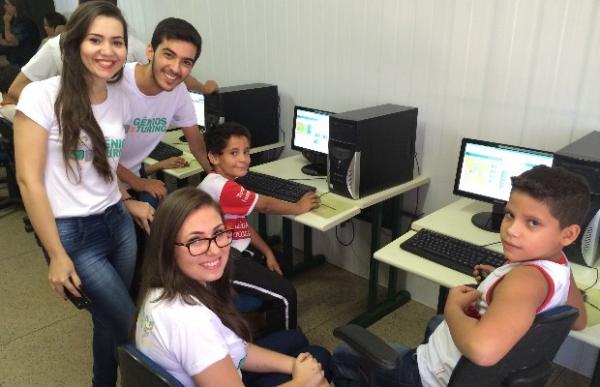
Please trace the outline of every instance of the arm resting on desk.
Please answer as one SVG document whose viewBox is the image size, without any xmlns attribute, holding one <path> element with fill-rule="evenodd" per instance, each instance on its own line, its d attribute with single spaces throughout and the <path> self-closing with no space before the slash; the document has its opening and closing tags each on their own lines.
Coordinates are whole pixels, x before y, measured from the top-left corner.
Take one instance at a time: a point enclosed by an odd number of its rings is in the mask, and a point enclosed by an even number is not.
<svg viewBox="0 0 600 387">
<path fill-rule="evenodd" d="M 120 181 L 124 182 L 137 192 L 147 192 L 154 197 L 161 200 L 167 195 L 167 191 L 164 182 L 154 179 L 148 179 L 142 178 L 136 175 L 128 169 L 119 164 L 117 168 L 117 175 Z"/>
<path fill-rule="evenodd" d="M 193 126 L 191 127 L 181 128 L 188 142 L 189 147 L 190 151 L 206 173 L 210 172 L 212 169 L 207 156 L 206 145 L 205 146 L 204 136 L 201 134 L 198 126 Z"/>
<path fill-rule="evenodd" d="M 260 194 L 255 209 L 259 212 L 267 214 L 288 215 L 299 215 L 310 211 L 319 206 L 319 197 L 313 192 L 308 192 L 299 199 L 297 203 L 292 203 L 277 199 L 276 198 Z"/>
</svg>

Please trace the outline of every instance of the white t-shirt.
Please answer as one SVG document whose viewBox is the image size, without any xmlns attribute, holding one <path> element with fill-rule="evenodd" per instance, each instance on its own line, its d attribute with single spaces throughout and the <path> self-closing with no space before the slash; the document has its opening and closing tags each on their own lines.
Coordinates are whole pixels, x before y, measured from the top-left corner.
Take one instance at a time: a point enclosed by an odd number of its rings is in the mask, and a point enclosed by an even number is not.
<svg viewBox="0 0 600 387">
<path fill-rule="evenodd" d="M 524 265 L 533 266 L 539 269 L 549 282 L 550 289 L 546 299 L 538 309 L 537 314 L 560 305 L 566 304 L 570 285 L 570 267 L 567 259 L 563 254 L 559 263 L 547 260 L 541 260 L 513 263 L 504 265 L 496 269 L 483 280 L 477 288 L 482 294 L 467 313 L 474 318 L 480 318 L 487 310 L 491 299 L 492 291 L 505 275 L 515 268 Z M 443 321 L 434 331 L 430 337 L 427 344 L 423 344 L 417 347 L 417 361 L 422 383 L 424 387 L 441 387 L 447 385 L 452 373 L 462 354 L 453 341 L 447 322 Z"/>
<path fill-rule="evenodd" d="M 218 202 L 223 212 L 226 228 L 234 230 L 233 236 L 232 247 L 241 252 L 247 249 L 251 241 L 251 236 L 247 217 L 253 210 L 258 200 L 259 195 L 254 192 L 247 190 L 235 181 L 213 172 L 208 174 L 203 181 L 199 184 L 198 188 L 209 194 L 214 200 Z"/>
<path fill-rule="evenodd" d="M 60 47 L 60 35 L 49 39 L 40 48 L 33 57 L 29 60 L 27 64 L 21 68 L 21 72 L 31 81 L 40 81 L 61 74 L 62 70 L 62 61 Z M 133 62 L 148 63 L 145 53 L 146 46 L 139 40 L 129 34 L 129 44 L 127 58 L 127 62 Z"/>
<path fill-rule="evenodd" d="M 147 96 L 140 91 L 135 80 L 135 73 L 136 63 L 128 63 L 125 67 L 121 84 L 128 96 L 132 111 L 132 120 L 127 132 L 127 136 L 120 163 L 138 176 L 142 162 L 156 146 L 169 127 L 190 127 L 196 125 L 196 115 L 191 97 L 183 81 L 173 91 L 163 91 L 153 96 Z"/>
<path fill-rule="evenodd" d="M 240 369 L 247 355 L 247 343 L 225 326 L 214 312 L 202 304 L 188 305 L 179 297 L 169 301 L 163 300 L 152 302 L 162 294 L 163 288 L 152 290 L 146 298 L 140 310 L 136 324 L 135 343 L 138 348 L 186 386 L 196 387 L 190 376 L 198 374 L 214 363 L 230 356 L 241 377 Z"/>
<path fill-rule="evenodd" d="M 104 135 L 107 146 L 107 157 L 114 176 L 113 182 L 108 183 L 98 174 L 91 161 L 93 156 L 91 139 L 81 130 L 80 143 L 73 156 L 74 171 L 79 164 L 79 183 L 71 172 L 67 173 L 62 153 L 62 141 L 54 111 L 54 106 L 61 78 L 57 76 L 46 80 L 31 83 L 25 87 L 16 108 L 39 125 L 48 131 L 48 142 L 44 176 L 44 183 L 51 208 L 55 218 L 59 218 L 99 214 L 120 200 L 121 196 L 117 184 L 116 169 L 125 139 L 125 123 L 129 122 L 129 103 L 121 89 L 112 85 L 108 85 L 108 96 L 104 102 L 93 106 L 93 113 Z"/>
</svg>

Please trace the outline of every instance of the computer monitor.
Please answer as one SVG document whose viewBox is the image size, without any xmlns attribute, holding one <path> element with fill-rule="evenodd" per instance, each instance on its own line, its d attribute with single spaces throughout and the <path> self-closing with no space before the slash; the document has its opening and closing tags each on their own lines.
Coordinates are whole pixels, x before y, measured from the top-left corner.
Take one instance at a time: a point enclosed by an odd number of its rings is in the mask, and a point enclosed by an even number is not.
<svg viewBox="0 0 600 387">
<path fill-rule="evenodd" d="M 201 93 L 193 91 L 189 91 L 193 103 L 196 114 L 197 120 L 197 124 L 202 127 L 206 126 L 205 125 L 205 118 L 204 99 L 204 95 Z"/>
<path fill-rule="evenodd" d="M 494 204 L 492 212 L 484 212 L 476 214 L 472 217 L 473 224 L 488 231 L 499 232 L 504 213 L 504 207 L 509 198 L 511 189 L 511 177 L 519 175 L 537 165 L 542 165 L 552 166 L 554 157 L 553 153 L 527 148 L 479 140 L 463 138 L 458 163 L 453 192 L 455 194 Z"/>
<path fill-rule="evenodd" d="M 303 154 L 311 163 L 302 167 L 302 172 L 314 176 L 323 176 L 327 175 L 327 160 L 329 136 L 329 116 L 335 113 L 317 109 L 299 106 L 295 106 L 294 117 L 294 125 L 292 135 L 292 149 L 302 151 Z"/>
</svg>

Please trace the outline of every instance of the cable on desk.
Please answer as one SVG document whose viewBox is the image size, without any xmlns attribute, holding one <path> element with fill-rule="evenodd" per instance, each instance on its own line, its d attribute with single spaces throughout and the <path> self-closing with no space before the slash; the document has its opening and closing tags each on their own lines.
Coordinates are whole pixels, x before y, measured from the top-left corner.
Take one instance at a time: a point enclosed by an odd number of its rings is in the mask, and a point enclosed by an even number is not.
<svg viewBox="0 0 600 387">
<path fill-rule="evenodd" d="M 582 289 L 582 292 L 585 296 L 585 294 L 588 290 L 592 288 L 598 283 L 599 277 L 599 272 L 598 267 L 594 267 L 596 275 L 596 278 L 592 285 L 589 286 L 584 289 Z"/>
<path fill-rule="evenodd" d="M 416 201 L 414 215 L 414 219 L 419 219 L 425 214 L 423 213 L 419 214 L 420 194 L 420 190 L 420 186 L 416 188 Z M 417 168 L 417 173 L 419 177 L 421 174 L 420 165 L 418 159 L 418 154 L 415 150 L 414 157 L 414 158 Z"/>
<path fill-rule="evenodd" d="M 480 245 L 480 247 L 486 247 L 501 243 L 503 242 L 501 241 L 497 241 L 495 242 L 494 242 L 486 244 Z"/>
<path fill-rule="evenodd" d="M 351 245 L 352 244 L 355 237 L 355 229 L 354 222 L 351 218 L 349 221 L 352 227 L 352 236 L 349 242 L 345 242 L 341 241 L 338 232 L 338 228 L 342 228 L 340 226 L 336 226 L 335 232 L 337 241 L 343 246 L 346 247 Z"/>
<path fill-rule="evenodd" d="M 305 178 L 290 178 L 286 180 L 296 181 L 300 181 L 321 180 L 325 180 L 326 178 L 326 176 L 321 177 Z"/>
</svg>

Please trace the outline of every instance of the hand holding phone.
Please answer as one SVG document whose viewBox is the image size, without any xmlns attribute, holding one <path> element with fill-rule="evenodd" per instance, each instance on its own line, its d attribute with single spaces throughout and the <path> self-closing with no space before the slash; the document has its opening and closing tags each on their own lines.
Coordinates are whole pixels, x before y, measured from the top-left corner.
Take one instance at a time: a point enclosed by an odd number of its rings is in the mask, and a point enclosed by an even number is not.
<svg viewBox="0 0 600 387">
<path fill-rule="evenodd" d="M 74 306 L 79 309 L 83 309 L 86 308 L 92 304 L 92 302 L 90 298 L 85 294 L 81 288 L 77 289 L 81 296 L 82 297 L 78 297 L 71 293 L 68 289 L 64 288 L 64 293 L 65 295 Z M 72 282 L 73 284 L 72 279 L 68 279 Z"/>
</svg>

